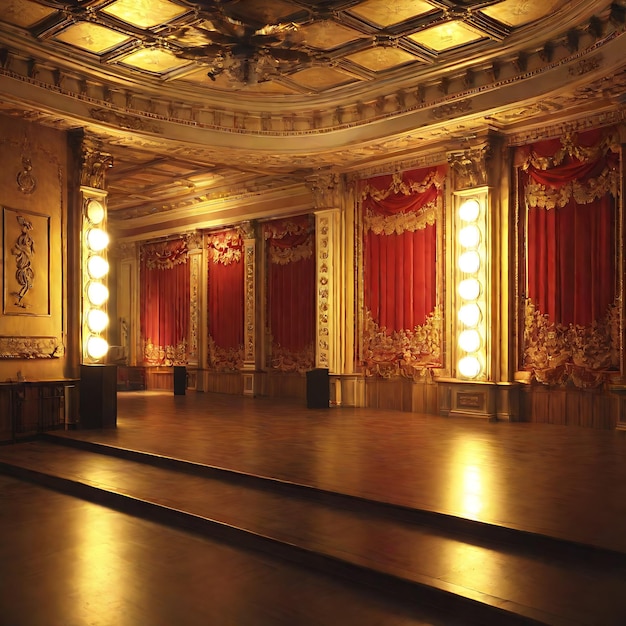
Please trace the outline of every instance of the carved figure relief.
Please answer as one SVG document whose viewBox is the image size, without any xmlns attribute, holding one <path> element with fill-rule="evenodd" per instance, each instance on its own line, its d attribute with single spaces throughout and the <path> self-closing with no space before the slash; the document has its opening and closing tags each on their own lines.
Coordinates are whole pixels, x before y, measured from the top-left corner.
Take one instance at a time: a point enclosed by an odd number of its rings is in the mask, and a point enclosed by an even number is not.
<svg viewBox="0 0 626 626">
<path fill-rule="evenodd" d="M 11 253 L 16 257 L 16 266 L 15 277 L 20 287 L 19 291 L 11 293 L 16 297 L 15 305 L 26 309 L 27 304 L 24 302 L 24 298 L 33 286 L 35 275 L 32 263 L 35 252 L 34 241 L 30 234 L 33 227 L 32 223 L 21 215 L 17 215 L 16 219 L 20 227 L 21 231 L 14 245 L 11 249 Z"/>
<path fill-rule="evenodd" d="M 3 207 L 3 237 L 6 254 L 4 266 L 3 313 L 11 315 L 50 315 L 50 217 L 43 215 Z"/>
</svg>

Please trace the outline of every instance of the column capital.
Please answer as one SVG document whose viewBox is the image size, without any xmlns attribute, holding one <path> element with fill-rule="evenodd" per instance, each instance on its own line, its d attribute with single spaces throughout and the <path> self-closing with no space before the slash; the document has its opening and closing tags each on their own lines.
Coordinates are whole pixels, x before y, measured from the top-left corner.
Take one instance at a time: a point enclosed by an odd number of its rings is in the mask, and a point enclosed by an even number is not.
<svg viewBox="0 0 626 626">
<path fill-rule="evenodd" d="M 313 195 L 315 209 L 320 210 L 334 208 L 338 208 L 341 204 L 342 197 L 344 186 L 342 177 L 338 172 L 330 171 L 324 171 L 307 178 L 306 185 Z"/>
</svg>

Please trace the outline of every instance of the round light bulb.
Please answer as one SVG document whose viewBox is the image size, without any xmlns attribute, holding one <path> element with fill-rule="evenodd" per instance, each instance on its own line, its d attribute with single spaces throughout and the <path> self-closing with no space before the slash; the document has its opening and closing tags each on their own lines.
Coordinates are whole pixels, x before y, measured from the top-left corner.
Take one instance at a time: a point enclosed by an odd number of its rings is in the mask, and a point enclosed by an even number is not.
<svg viewBox="0 0 626 626">
<path fill-rule="evenodd" d="M 90 199 L 87 205 L 87 216 L 91 223 L 95 225 L 99 224 L 103 221 L 105 216 L 105 212 L 104 207 L 100 201 L 94 199 Z"/>
<path fill-rule="evenodd" d="M 458 259 L 458 266 L 461 271 L 465 273 L 473 274 L 479 271 L 480 265 L 480 258 L 478 252 L 471 250 L 473 251 L 467 251 L 461 254 Z"/>
<path fill-rule="evenodd" d="M 458 240 L 461 246 L 465 248 L 475 248 L 479 245 L 480 241 L 480 229 L 475 225 L 471 224 L 461 229 L 458 234 Z"/>
<path fill-rule="evenodd" d="M 469 353 L 477 351 L 480 347 L 480 335 L 476 330 L 472 329 L 473 330 L 465 330 L 461 332 L 458 338 L 458 344 L 460 348 L 464 351 Z"/>
<path fill-rule="evenodd" d="M 97 336 L 90 336 L 87 342 L 87 352 L 90 357 L 94 359 L 100 359 L 104 357 L 107 353 L 109 348 L 108 343 L 104 338 Z"/>
<path fill-rule="evenodd" d="M 466 303 L 458 310 L 458 320 L 468 328 L 474 328 L 480 323 L 481 313 L 479 306 L 475 303 Z"/>
<path fill-rule="evenodd" d="M 480 212 L 480 205 L 477 199 L 468 199 L 461 204 L 459 208 L 459 215 L 460 219 L 467 222 L 471 222 L 476 221 L 478 217 Z"/>
<path fill-rule="evenodd" d="M 87 296 L 91 304 L 96 306 L 100 306 L 105 303 L 108 299 L 109 295 L 109 291 L 107 287 L 103 284 L 99 282 L 95 281 L 91 281 L 88 286 L 87 291 Z"/>
<path fill-rule="evenodd" d="M 108 316 L 106 312 L 100 309 L 90 309 L 87 315 L 87 324 L 90 331 L 95 333 L 99 333 L 105 330 L 108 326 L 109 320 Z"/>
<path fill-rule="evenodd" d="M 109 242 L 109 235 L 103 230 L 99 228 L 93 228 L 88 231 L 87 236 L 87 241 L 89 246 L 92 251 L 98 252 L 104 250 L 108 246 Z"/>
<path fill-rule="evenodd" d="M 108 273 L 109 269 L 109 264 L 107 260 L 103 257 L 99 255 L 94 255 L 89 258 L 87 262 L 87 266 L 88 272 L 91 278 L 96 279 L 101 279 Z"/>
<path fill-rule="evenodd" d="M 479 281 L 474 278 L 469 278 L 461 281 L 458 286 L 458 292 L 461 297 L 465 300 L 473 300 L 477 299 L 480 293 L 480 285 Z"/>
<path fill-rule="evenodd" d="M 457 366 L 459 372 L 463 377 L 468 378 L 475 378 L 480 374 L 481 370 L 481 366 L 480 362 L 476 357 L 472 356 L 465 356 L 458 361 Z"/>
</svg>

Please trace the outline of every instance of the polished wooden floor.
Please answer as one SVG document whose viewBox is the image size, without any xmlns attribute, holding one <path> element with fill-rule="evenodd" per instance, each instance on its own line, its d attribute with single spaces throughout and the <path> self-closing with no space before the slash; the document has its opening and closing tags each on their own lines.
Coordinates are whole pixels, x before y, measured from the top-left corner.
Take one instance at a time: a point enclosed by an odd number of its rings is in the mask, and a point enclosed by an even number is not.
<svg viewBox="0 0 626 626">
<path fill-rule="evenodd" d="M 499 423 L 350 408 L 308 409 L 295 402 L 188 392 L 184 397 L 161 391 L 118 393 L 118 429 L 55 432 L 52 438 L 0 448 L 0 468 L 10 477 L 0 477 L 0 561 L 3 565 L 3 583 L 0 587 L 0 624 L 213 624 L 270 625 L 526 623 L 610 625 L 626 624 L 626 434 L 563 426 Z"/>
</svg>

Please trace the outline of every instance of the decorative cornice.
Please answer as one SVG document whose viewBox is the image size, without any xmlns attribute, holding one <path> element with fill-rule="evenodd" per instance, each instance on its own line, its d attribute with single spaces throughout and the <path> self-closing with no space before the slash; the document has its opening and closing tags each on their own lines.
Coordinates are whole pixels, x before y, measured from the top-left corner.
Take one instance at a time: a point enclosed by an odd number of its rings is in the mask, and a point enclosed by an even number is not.
<svg viewBox="0 0 626 626">
<path fill-rule="evenodd" d="M 593 40 L 584 48 L 571 45 L 571 36 L 548 42 L 529 51 L 521 51 L 512 57 L 493 58 L 464 68 L 458 75 L 432 75 L 416 84 L 390 85 L 387 93 L 374 93 L 365 101 L 354 94 L 333 108 L 320 97 L 281 100 L 281 110 L 251 110 L 249 99 L 242 99 L 241 105 L 231 99 L 226 104 L 192 101 L 192 93 L 171 95 L 167 88 L 151 89 L 147 86 L 121 86 L 112 75 L 79 76 L 76 71 L 62 67 L 63 58 L 25 59 L 18 39 L 0 50 L 5 61 L 0 64 L 0 75 L 23 81 L 90 104 L 89 114 L 93 120 L 132 129 L 156 133 L 164 132 L 159 121 L 229 133 L 262 136 L 302 136 L 335 132 L 398 117 L 414 111 L 429 109 L 434 120 L 444 120 L 472 110 L 471 98 L 480 93 L 491 91 L 538 76 L 553 69 L 577 62 L 569 71 L 576 76 L 601 68 L 602 57 L 596 54 L 588 60 L 584 59 L 624 33 L 624 24 L 613 25 L 607 16 L 600 26 L 586 32 L 586 37 Z M 380 106 L 392 101 L 394 107 Z M 607 36 L 599 37 L 599 32 L 607 32 Z M 269 107 L 266 100 L 258 100 Z"/>
</svg>

